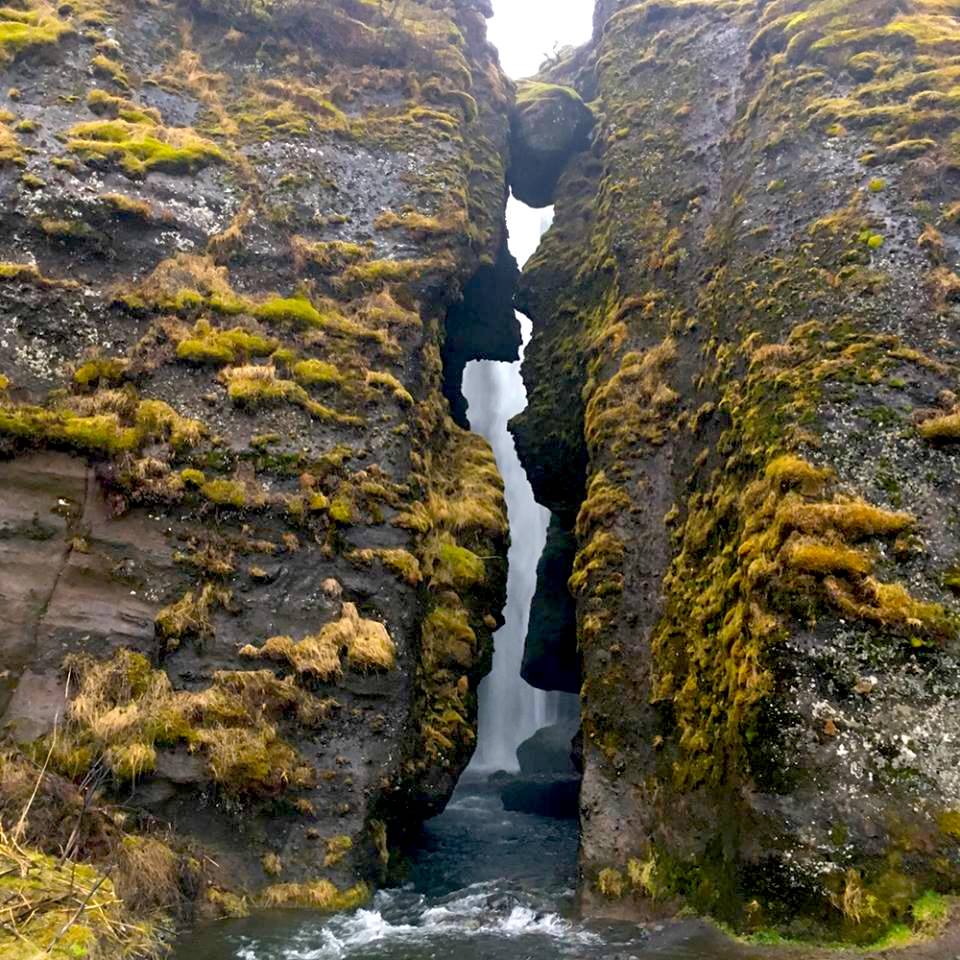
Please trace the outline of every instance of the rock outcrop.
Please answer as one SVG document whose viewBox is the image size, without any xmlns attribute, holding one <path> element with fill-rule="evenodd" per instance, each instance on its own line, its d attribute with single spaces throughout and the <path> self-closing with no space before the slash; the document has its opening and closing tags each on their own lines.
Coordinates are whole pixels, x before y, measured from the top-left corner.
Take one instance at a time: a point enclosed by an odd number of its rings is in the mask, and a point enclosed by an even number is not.
<svg viewBox="0 0 960 960">
<path fill-rule="evenodd" d="M 533 207 L 542 207 L 550 204 L 560 175 L 572 154 L 587 148 L 595 117 L 572 86 L 538 81 L 521 81 L 512 116 L 512 135 L 513 157 L 510 175 L 513 192 L 519 200 Z"/>
<path fill-rule="evenodd" d="M 890 5 L 869 0 L 745 2 L 601 0 L 592 44 L 552 65 L 537 81 L 574 87 L 598 118 L 589 152 L 572 155 L 553 195 L 557 218 L 522 279 L 520 301 L 536 328 L 524 367 L 531 407 L 514 423 L 518 446 L 540 502 L 561 514 L 577 509 L 578 554 L 571 575 L 584 673 L 581 887 L 586 911 L 631 916 L 670 915 L 683 905 L 749 931 L 772 929 L 793 936 L 873 942 L 924 931 L 929 902 L 960 887 L 957 565 L 960 539 L 952 508 L 960 488 L 957 319 L 960 188 L 954 79 L 960 39 L 957 5 L 918 0 Z M 514 183 L 536 174 L 514 153 Z"/>
<path fill-rule="evenodd" d="M 393 846 L 416 821 L 442 809 L 473 750 L 477 684 L 487 669 L 504 597 L 507 530 L 501 483 L 487 443 L 451 422 L 440 355 L 446 338 L 456 343 L 458 359 L 515 356 L 518 339 L 512 310 L 472 318 L 465 336 L 456 307 L 474 275 L 514 270 L 502 252 L 510 90 L 486 41 L 483 3 L 349 0 L 70 0 L 24 0 L 1 10 L 0 223 L 0 711 L 12 740 L 0 760 L 0 814 L 7 829 L 17 823 L 43 764 L 40 791 L 17 839 L 101 865 L 144 849 L 165 880 L 136 864 L 119 875 L 117 893 L 135 904 L 146 876 L 162 892 L 145 906 L 208 914 L 243 911 L 246 901 L 334 909 L 360 902 L 386 874 Z"/>
<path fill-rule="evenodd" d="M 520 674 L 528 684 L 538 689 L 578 694 L 581 686 L 580 658 L 577 643 L 576 606 L 567 586 L 577 550 L 574 534 L 567 530 L 557 516 L 552 515 L 548 529 L 545 547 L 537 568 L 537 585 L 532 603 Z"/>
</svg>

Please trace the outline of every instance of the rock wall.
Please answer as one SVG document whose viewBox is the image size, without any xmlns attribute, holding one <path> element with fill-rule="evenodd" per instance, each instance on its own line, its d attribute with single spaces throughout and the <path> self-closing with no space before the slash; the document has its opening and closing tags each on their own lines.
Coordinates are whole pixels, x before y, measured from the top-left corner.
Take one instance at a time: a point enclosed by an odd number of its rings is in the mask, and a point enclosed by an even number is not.
<svg viewBox="0 0 960 960">
<path fill-rule="evenodd" d="M 335 908 L 357 903 L 387 874 L 391 851 L 404 832 L 443 807 L 474 748 L 477 684 L 487 669 L 504 598 L 507 532 L 502 486 L 487 443 L 453 424 L 442 390 L 447 314 L 477 273 L 503 273 L 505 177 L 511 91 L 485 38 L 485 2 L 278 0 L 22 0 L 0 11 L 0 184 L 4 211 L 0 219 L 0 709 L 10 740 L 0 762 L 0 813 L 6 826 L 16 823 L 41 765 L 47 770 L 20 839 L 107 866 L 142 848 L 166 865 L 164 895 L 149 906 L 213 914 L 242 911 L 247 901 Z M 519 335 L 509 309 L 478 319 L 466 304 L 450 321 L 459 359 L 516 356 Z M 147 873 L 135 867 L 117 891 L 134 903 Z"/>
<path fill-rule="evenodd" d="M 556 222 L 525 271 L 519 297 L 536 330 L 523 368 L 532 404 L 513 426 L 539 500 L 561 514 L 577 511 L 578 554 L 570 577 L 584 667 L 581 889 L 587 912 L 643 917 L 691 907 L 747 931 L 866 942 L 901 940 L 926 929 L 930 903 L 960 883 L 958 742 L 957 455 L 958 200 L 956 77 L 960 40 L 957 4 L 920 0 L 891 4 L 871 0 L 743 2 L 600 2 L 592 45 L 547 66 L 528 97 L 553 85 L 570 86 L 597 116 L 590 148 L 571 157 L 554 193 Z M 514 136 L 537 117 L 528 107 L 514 115 Z"/>
</svg>

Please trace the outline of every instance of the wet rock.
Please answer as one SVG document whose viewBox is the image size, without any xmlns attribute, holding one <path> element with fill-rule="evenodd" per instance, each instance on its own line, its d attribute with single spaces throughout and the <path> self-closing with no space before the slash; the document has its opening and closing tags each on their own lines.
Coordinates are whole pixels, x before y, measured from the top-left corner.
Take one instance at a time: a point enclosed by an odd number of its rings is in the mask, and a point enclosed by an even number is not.
<svg viewBox="0 0 960 960">
<path fill-rule="evenodd" d="M 579 693 L 581 682 L 580 658 L 577 643 L 576 604 L 567 586 L 577 551 L 576 540 L 572 532 L 566 530 L 560 518 L 553 513 L 550 520 L 545 548 L 537 567 L 537 585 L 532 604 L 520 675 L 532 686 L 542 690 Z"/>
<path fill-rule="evenodd" d="M 580 789 L 580 777 L 561 777 L 546 775 L 528 777 L 518 777 L 502 787 L 500 794 L 506 810 L 521 812 L 559 819 L 575 819 L 579 814 L 578 800 Z"/>
<path fill-rule="evenodd" d="M 511 119 L 511 141 L 513 156 L 510 171 L 510 181 L 515 197 L 532 207 L 543 207 L 552 204 L 557 182 L 572 155 L 587 147 L 589 134 L 594 124 L 594 116 L 575 90 L 563 85 L 525 80 L 519 84 L 516 104 Z"/>
<path fill-rule="evenodd" d="M 573 749 L 572 741 L 577 731 L 577 726 L 569 724 L 558 724 L 542 728 L 517 747 L 517 756 L 521 771 L 525 775 L 552 774 L 573 774 L 577 772 L 572 759 Z"/>
</svg>

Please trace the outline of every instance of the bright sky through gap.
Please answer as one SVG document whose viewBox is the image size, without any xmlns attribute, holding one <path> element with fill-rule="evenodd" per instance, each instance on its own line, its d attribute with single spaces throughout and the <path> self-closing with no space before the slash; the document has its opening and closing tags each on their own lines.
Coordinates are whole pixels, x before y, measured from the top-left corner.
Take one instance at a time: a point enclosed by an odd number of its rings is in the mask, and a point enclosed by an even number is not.
<svg viewBox="0 0 960 960">
<path fill-rule="evenodd" d="M 547 56 L 553 52 L 555 46 L 582 45 L 591 38 L 594 0 L 493 0 L 495 15 L 489 23 L 489 37 L 500 53 L 501 66 L 510 77 L 517 79 L 533 75 Z"/>
</svg>

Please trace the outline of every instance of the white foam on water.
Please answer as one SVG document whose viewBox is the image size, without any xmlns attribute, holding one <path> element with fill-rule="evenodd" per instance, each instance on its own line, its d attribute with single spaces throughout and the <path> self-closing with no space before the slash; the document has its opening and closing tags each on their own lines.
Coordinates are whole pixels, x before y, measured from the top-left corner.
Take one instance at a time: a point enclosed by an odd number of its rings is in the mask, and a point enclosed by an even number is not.
<svg viewBox="0 0 960 960">
<path fill-rule="evenodd" d="M 539 911 L 530 906 L 514 903 L 490 904 L 497 884 L 483 883 L 451 895 L 444 903 L 425 908 L 423 897 L 415 897 L 415 904 L 405 904 L 404 917 L 393 922 L 383 914 L 397 905 L 397 897 L 388 893 L 379 893 L 371 909 L 361 909 L 352 914 L 333 918 L 321 927 L 311 925 L 300 930 L 283 949 L 282 960 L 345 960 L 354 953 L 372 945 L 385 946 L 391 943 L 425 944 L 435 940 L 490 936 L 506 938 L 539 937 L 568 944 L 593 945 L 603 942 L 597 935 L 578 929 L 555 913 Z M 237 960 L 260 960 L 254 947 L 244 947 L 237 952 Z M 411 891 L 400 891 L 400 898 Z"/>
</svg>

